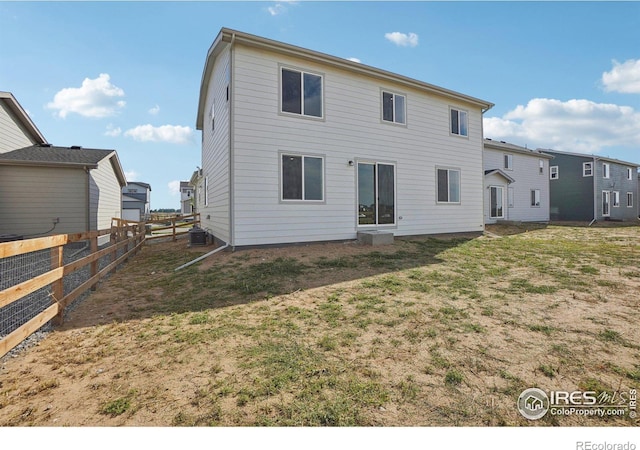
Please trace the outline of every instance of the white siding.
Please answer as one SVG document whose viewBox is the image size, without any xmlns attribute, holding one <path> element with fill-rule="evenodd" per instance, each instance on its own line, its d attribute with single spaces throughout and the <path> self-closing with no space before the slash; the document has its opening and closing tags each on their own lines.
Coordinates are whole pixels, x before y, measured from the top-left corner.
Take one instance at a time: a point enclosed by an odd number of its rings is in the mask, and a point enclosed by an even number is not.
<svg viewBox="0 0 640 450">
<path fill-rule="evenodd" d="M 121 218 L 122 202 L 121 197 L 122 187 L 119 182 L 116 175 L 110 158 L 106 158 L 98 163 L 98 168 L 90 171 L 90 196 L 91 200 L 90 213 L 90 230 L 100 230 L 110 228 L 112 218 Z"/>
<path fill-rule="evenodd" d="M 59 168 L 0 166 L 0 234 L 39 235 L 53 228 L 53 218 L 59 218 L 60 222 L 50 234 L 59 234 L 83 232 L 87 230 L 88 220 L 86 212 L 88 203 L 87 175 L 84 170 Z"/>
<path fill-rule="evenodd" d="M 29 146 L 36 144 L 31 140 L 28 134 L 22 128 L 17 121 L 14 115 L 4 102 L 0 100 L 0 153 L 4 153 Z"/>
<path fill-rule="evenodd" d="M 396 205 L 397 225 L 391 229 L 396 236 L 483 230 L 482 165 L 482 115 L 479 107 L 456 102 L 402 86 L 299 60 L 237 46 L 234 55 L 234 201 L 235 207 L 234 246 L 355 238 L 358 228 L 356 224 L 356 165 L 349 166 L 348 161 L 369 160 L 396 163 Z M 325 202 L 321 204 L 288 204 L 280 202 L 279 175 L 279 151 L 325 155 Z M 324 78 L 324 121 L 279 114 L 279 63 L 322 74 Z M 436 167 L 455 168 L 461 170 L 461 205 L 436 205 Z M 381 88 L 406 94 L 407 126 L 399 126 L 381 122 Z M 449 134 L 449 106 L 468 111 L 469 138 Z"/>
<path fill-rule="evenodd" d="M 505 205 L 505 220 L 543 222 L 549 221 L 549 182 L 548 178 L 549 168 L 549 160 L 536 154 L 526 155 L 518 152 L 485 148 L 484 153 L 484 170 L 500 169 L 516 181 L 507 186 L 513 189 L 513 206 Z M 531 206 L 531 192 L 534 188 L 540 190 L 540 207 Z M 513 169 L 504 168 L 504 154 L 513 155 Z M 496 222 L 489 218 L 489 203 L 485 200 L 485 223 Z M 485 192 L 492 181 L 485 178 Z M 539 166 L 541 160 L 543 163 L 543 169 L 541 174 Z M 506 182 L 502 181 L 505 185 L 505 198 L 507 198 Z"/>
<path fill-rule="evenodd" d="M 203 203 L 199 210 L 201 214 L 202 227 L 224 242 L 229 242 L 231 237 L 230 230 L 230 202 L 229 125 L 230 103 L 227 99 L 227 89 L 228 75 L 230 68 L 230 53 L 228 49 L 219 54 L 216 60 L 212 74 L 213 79 L 209 86 L 206 103 L 203 129 L 202 156 L 203 182 L 202 186 L 204 189 L 204 178 L 207 179 L 206 187 L 208 192 L 202 194 Z M 215 129 L 213 129 L 210 115 L 211 108 L 215 107 Z M 208 200 L 208 205 L 204 204 L 205 196 Z"/>
</svg>

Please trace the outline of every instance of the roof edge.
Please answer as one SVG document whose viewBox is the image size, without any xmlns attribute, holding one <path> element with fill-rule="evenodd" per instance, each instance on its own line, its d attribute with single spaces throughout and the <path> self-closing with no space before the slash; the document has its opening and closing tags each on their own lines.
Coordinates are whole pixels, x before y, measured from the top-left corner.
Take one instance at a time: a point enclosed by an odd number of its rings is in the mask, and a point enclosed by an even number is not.
<svg viewBox="0 0 640 450">
<path fill-rule="evenodd" d="M 537 150 L 544 153 L 548 152 L 553 154 L 554 153 L 565 155 L 581 157 L 594 159 L 606 161 L 616 163 L 633 167 L 640 168 L 640 163 L 636 163 L 613 158 L 600 156 L 595 154 L 588 154 L 575 152 L 561 151 L 557 150 L 549 149 L 538 148 Z"/>
<path fill-rule="evenodd" d="M 6 99 L 9 107 L 18 118 L 23 126 L 26 128 L 35 139 L 37 144 L 45 144 L 47 141 L 30 117 L 11 92 L 0 91 L 0 99 Z"/>
</svg>

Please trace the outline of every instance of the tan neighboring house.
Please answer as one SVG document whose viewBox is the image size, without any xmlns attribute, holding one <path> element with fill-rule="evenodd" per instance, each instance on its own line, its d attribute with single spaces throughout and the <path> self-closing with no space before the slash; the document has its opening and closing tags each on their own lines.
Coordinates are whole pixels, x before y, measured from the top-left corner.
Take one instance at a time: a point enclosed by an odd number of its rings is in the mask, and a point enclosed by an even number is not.
<svg viewBox="0 0 640 450">
<path fill-rule="evenodd" d="M 25 239 L 46 235 L 72 233 L 109 228 L 113 217 L 121 218 L 121 188 L 126 185 L 126 178 L 115 150 L 89 149 L 78 147 L 56 147 L 49 144 L 39 144 L 0 154 L 0 235 L 16 235 Z"/>
<path fill-rule="evenodd" d="M 0 154 L 33 145 L 46 144 L 47 141 L 26 112 L 10 92 L 0 91 Z"/>
</svg>

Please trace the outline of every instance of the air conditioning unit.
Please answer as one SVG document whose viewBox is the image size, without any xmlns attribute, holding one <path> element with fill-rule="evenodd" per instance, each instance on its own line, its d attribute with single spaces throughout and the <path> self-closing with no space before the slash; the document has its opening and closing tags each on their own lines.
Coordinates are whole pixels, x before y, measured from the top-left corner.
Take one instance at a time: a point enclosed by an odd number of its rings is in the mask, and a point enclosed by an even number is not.
<svg viewBox="0 0 640 450">
<path fill-rule="evenodd" d="M 207 241 L 207 235 L 206 231 L 198 227 L 194 227 L 189 230 L 189 241 L 190 245 L 206 245 Z"/>
</svg>

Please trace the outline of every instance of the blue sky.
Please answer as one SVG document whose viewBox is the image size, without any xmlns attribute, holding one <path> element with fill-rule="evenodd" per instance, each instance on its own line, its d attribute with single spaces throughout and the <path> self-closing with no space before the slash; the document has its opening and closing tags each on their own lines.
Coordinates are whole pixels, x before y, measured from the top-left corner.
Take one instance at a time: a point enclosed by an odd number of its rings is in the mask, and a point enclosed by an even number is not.
<svg viewBox="0 0 640 450">
<path fill-rule="evenodd" d="M 128 179 L 152 184 L 151 208 L 179 208 L 179 197 L 175 190 L 178 180 L 187 180 L 200 163 L 200 132 L 195 129 L 199 87 L 207 50 L 223 26 L 346 58 L 355 58 L 367 64 L 490 101 L 496 106 L 485 114 L 485 136 L 532 148 L 540 147 L 597 154 L 640 163 L 640 2 L 345 2 L 264 2 L 52 2 L 0 2 L 0 90 L 12 92 L 51 144 L 117 150 Z"/>
</svg>

